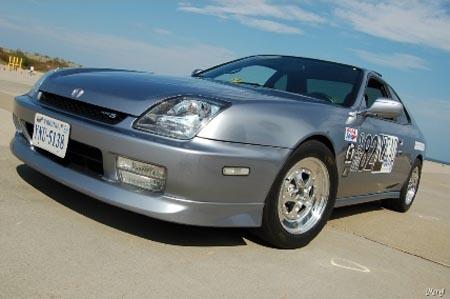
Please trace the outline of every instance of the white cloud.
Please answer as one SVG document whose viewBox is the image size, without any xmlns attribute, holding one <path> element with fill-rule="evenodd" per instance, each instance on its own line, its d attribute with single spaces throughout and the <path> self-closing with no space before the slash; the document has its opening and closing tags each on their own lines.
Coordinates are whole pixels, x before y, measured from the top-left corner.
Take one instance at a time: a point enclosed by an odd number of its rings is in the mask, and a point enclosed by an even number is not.
<svg viewBox="0 0 450 299">
<path fill-rule="evenodd" d="M 157 73 L 184 75 L 190 74 L 193 69 L 209 67 L 235 58 L 234 53 L 226 48 L 200 43 L 185 45 L 173 45 L 161 46 L 138 40 L 134 40 L 119 36 L 86 32 L 74 32 L 61 27 L 57 28 L 36 24 L 32 24 L 27 21 L 8 19 L 0 16 L 0 30 L 6 30 L 19 33 L 26 39 L 31 36 L 39 39 L 41 44 L 53 45 L 63 49 L 62 57 L 69 53 L 73 53 L 82 58 L 65 57 L 87 66 L 94 66 L 115 67 L 150 71 Z"/>
<path fill-rule="evenodd" d="M 300 29 L 277 22 L 269 20 L 253 18 L 245 17 L 241 16 L 237 18 L 241 23 L 250 27 L 270 32 L 290 34 L 301 34 L 302 32 Z"/>
<path fill-rule="evenodd" d="M 271 4 L 264 0 L 216 0 L 214 5 L 207 5 L 203 7 L 199 7 L 193 6 L 189 3 L 179 3 L 179 10 L 209 15 L 213 15 L 222 17 L 237 16 L 262 17 L 267 17 L 286 20 L 293 20 L 317 24 L 325 23 L 325 19 L 318 15 L 303 9 L 296 5 Z"/>
<path fill-rule="evenodd" d="M 24 27 L 17 24 L 17 23 L 10 18 L 8 18 L 8 19 L 1 16 L 0 17 L 0 28 L 4 28 L 4 29 L 20 31 L 25 31 L 25 28 L 22 28 Z"/>
<path fill-rule="evenodd" d="M 344 20 L 352 25 L 354 30 L 366 33 L 370 35 L 387 39 L 394 41 L 427 46 L 448 51 L 450 51 L 450 15 L 448 9 L 448 2 L 440 0 L 435 1 L 403 0 L 391 0 L 379 2 L 352 0 L 341 0 L 336 3 L 335 15 Z"/>
<path fill-rule="evenodd" d="M 239 21 L 242 24 L 251 27 L 266 31 L 280 33 L 297 34 L 301 33 L 301 30 L 291 25 L 286 24 L 285 21 L 306 23 L 314 25 L 322 24 L 326 22 L 324 18 L 316 14 L 303 9 L 297 5 L 276 4 L 272 4 L 264 0 L 233 0 L 229 1 L 223 0 L 216 0 L 213 4 L 200 7 L 187 3 L 180 3 L 178 8 L 179 10 L 193 13 L 216 16 L 222 18 L 232 18 Z"/>
<path fill-rule="evenodd" d="M 171 31 L 163 28 L 156 27 L 152 29 L 153 32 L 158 34 L 161 35 L 171 35 L 172 33 Z"/>
<path fill-rule="evenodd" d="M 142 32 L 148 32 L 163 36 L 169 36 L 173 34 L 173 32 L 167 29 L 160 27 L 156 27 L 148 26 L 146 23 L 142 22 L 136 22 L 129 24 L 134 27 L 138 30 Z"/>
<path fill-rule="evenodd" d="M 378 65 L 390 67 L 402 70 L 418 69 L 421 70 L 430 70 L 427 65 L 425 61 L 421 58 L 413 55 L 402 53 L 394 53 L 390 54 L 384 53 L 376 53 L 364 50 L 358 49 L 352 49 L 360 58 L 370 63 Z"/>
<path fill-rule="evenodd" d="M 447 0 L 426 1 L 422 0 L 386 0 L 382 1 L 362 0 L 349 0 L 329 1 L 329 8 L 332 12 L 331 16 L 322 9 L 320 14 L 307 10 L 305 6 L 310 6 L 314 4 L 288 4 L 284 1 L 279 2 L 266 0 L 215 0 L 211 4 L 201 5 L 182 2 L 178 5 L 178 10 L 194 13 L 214 16 L 226 19 L 234 19 L 244 25 L 271 32 L 297 34 L 303 31 L 297 27 L 303 24 L 315 25 L 344 26 L 349 23 L 354 30 L 377 37 L 403 43 L 408 43 L 450 51 L 450 7 Z"/>
</svg>

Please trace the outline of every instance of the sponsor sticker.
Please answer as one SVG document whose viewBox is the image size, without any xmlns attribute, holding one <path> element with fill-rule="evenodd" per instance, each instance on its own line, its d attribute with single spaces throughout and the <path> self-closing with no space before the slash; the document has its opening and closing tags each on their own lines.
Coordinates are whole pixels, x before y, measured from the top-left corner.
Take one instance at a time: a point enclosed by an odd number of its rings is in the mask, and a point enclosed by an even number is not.
<svg viewBox="0 0 450 299">
<path fill-rule="evenodd" d="M 421 142 L 417 141 L 415 141 L 415 144 L 414 149 L 420 151 L 425 151 L 425 144 Z"/>
<path fill-rule="evenodd" d="M 358 138 L 358 129 L 349 127 L 346 127 L 345 136 L 345 141 L 352 142 L 357 142 Z"/>
<path fill-rule="evenodd" d="M 398 137 L 389 135 L 380 135 L 381 138 L 384 139 L 381 143 L 383 149 L 378 157 L 379 167 L 376 162 L 372 170 L 372 173 L 391 173 L 393 168 L 394 163 L 397 152 L 399 141 Z"/>
<path fill-rule="evenodd" d="M 370 172 L 374 174 L 381 173 L 391 173 L 393 169 L 399 143 L 399 138 L 395 136 L 384 134 L 378 134 L 372 135 L 372 134 L 364 132 L 359 132 L 359 139 L 356 143 L 349 143 L 346 151 L 343 176 L 347 176 L 351 172 Z M 350 136 L 348 140 L 350 142 Z"/>
</svg>

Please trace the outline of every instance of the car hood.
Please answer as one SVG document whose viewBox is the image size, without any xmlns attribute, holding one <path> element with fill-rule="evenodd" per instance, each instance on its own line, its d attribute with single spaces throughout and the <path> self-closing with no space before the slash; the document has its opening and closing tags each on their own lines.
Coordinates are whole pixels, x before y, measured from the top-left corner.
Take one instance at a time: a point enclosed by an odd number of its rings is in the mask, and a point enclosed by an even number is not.
<svg viewBox="0 0 450 299">
<path fill-rule="evenodd" d="M 56 72 L 45 80 L 40 89 L 45 92 L 53 93 L 62 96 L 75 99 L 102 107 L 126 113 L 135 116 L 139 116 L 147 110 L 155 103 L 163 99 L 180 95 L 193 95 L 219 98 L 230 101 L 257 100 L 275 100 L 280 98 L 280 92 L 263 88 L 251 88 L 238 86 L 230 84 L 211 81 L 206 79 L 163 76 L 142 72 L 105 69 L 69 69 Z M 289 100 L 291 98 L 296 100 L 305 101 L 302 96 L 281 93 L 283 99 Z M 78 98 L 72 97 L 73 90 L 79 88 L 84 91 Z"/>
</svg>

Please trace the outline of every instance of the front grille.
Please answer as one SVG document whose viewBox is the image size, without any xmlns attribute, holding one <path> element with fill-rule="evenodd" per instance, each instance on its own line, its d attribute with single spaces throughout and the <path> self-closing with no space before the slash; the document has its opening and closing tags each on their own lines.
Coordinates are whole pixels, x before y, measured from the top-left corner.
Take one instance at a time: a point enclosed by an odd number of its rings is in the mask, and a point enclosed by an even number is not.
<svg viewBox="0 0 450 299">
<path fill-rule="evenodd" d="M 47 106 L 52 107 L 65 112 L 109 124 L 117 124 L 128 116 L 124 113 L 105 108 L 91 104 L 69 98 L 46 92 L 42 92 L 42 94 L 40 98 L 40 102 Z"/>
<path fill-rule="evenodd" d="M 102 176 L 103 174 L 103 162 L 102 153 L 99 149 L 77 141 L 69 139 L 66 156 L 63 158 L 58 157 L 42 149 L 35 147 L 35 150 L 53 161 L 64 166 L 72 168 L 76 170 Z M 34 128 L 33 124 L 29 123 L 26 123 L 26 127 L 28 132 L 30 136 L 32 136 Z"/>
</svg>

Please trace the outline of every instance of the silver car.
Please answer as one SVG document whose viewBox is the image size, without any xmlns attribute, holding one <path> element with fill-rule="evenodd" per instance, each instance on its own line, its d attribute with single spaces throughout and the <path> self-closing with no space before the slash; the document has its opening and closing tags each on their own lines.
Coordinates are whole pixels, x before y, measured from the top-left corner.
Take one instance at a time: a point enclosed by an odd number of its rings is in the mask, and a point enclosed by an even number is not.
<svg viewBox="0 0 450 299">
<path fill-rule="evenodd" d="M 125 70 L 80 68 L 51 71 L 43 76 L 28 94 L 16 97 L 13 118 L 17 131 L 11 143 L 11 151 L 27 165 L 72 188 L 113 205 L 158 219 L 191 225 L 225 227 L 252 227 L 267 243 L 280 248 L 294 248 L 306 245 L 320 232 L 335 207 L 380 200 L 388 207 L 401 212 L 408 211 L 417 193 L 425 151 L 425 138 L 395 91 L 378 73 L 353 66 L 318 60 L 286 56 L 262 55 L 240 59 L 204 70 L 195 70 L 191 77 L 179 78 Z"/>
</svg>

